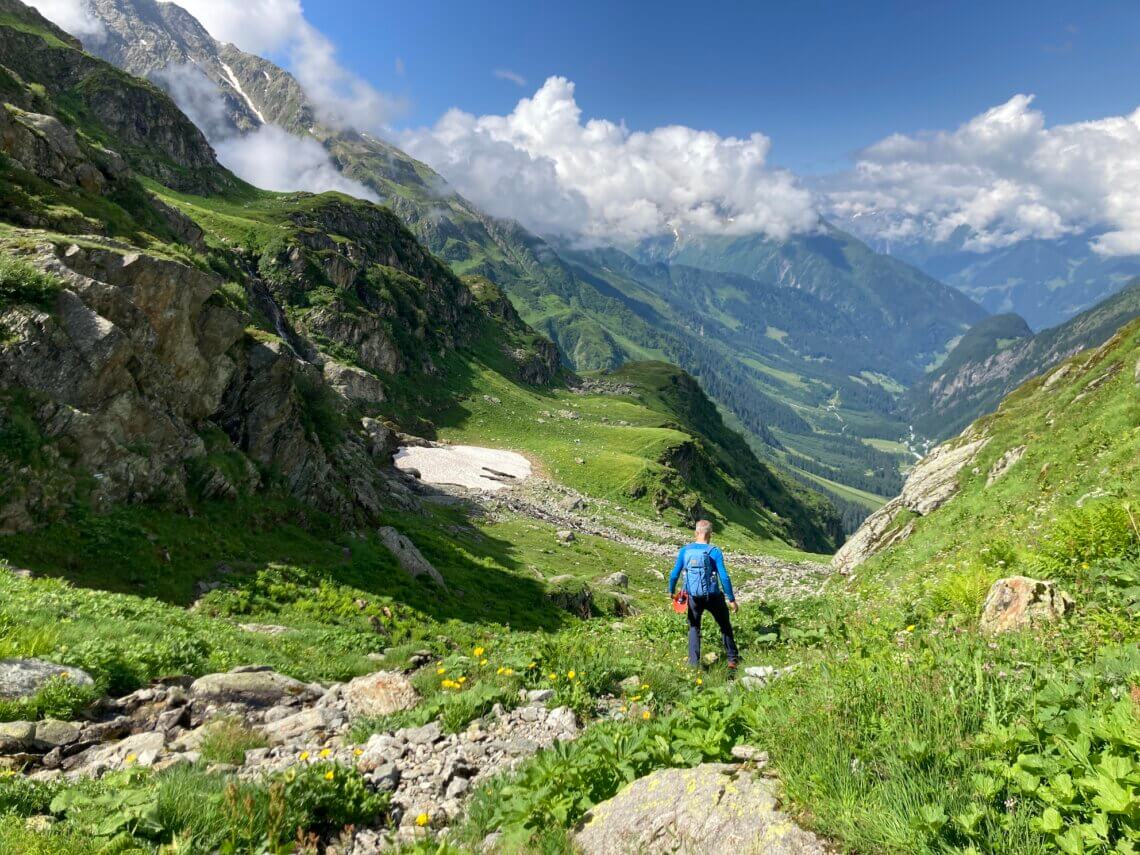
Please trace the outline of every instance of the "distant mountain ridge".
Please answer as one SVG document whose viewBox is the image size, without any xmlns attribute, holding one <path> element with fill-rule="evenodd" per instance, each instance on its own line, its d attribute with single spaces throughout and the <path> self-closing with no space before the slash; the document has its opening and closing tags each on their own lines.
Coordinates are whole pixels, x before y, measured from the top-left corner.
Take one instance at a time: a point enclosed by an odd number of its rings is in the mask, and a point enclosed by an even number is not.
<svg viewBox="0 0 1140 855">
<path fill-rule="evenodd" d="M 939 368 L 909 390 L 906 403 L 918 434 L 934 439 L 945 439 L 957 433 L 976 418 L 996 408 L 1002 398 L 1030 378 L 1042 374 L 1080 350 L 1100 345 L 1131 320 L 1140 316 L 1140 278 L 1136 278 L 1122 290 L 1063 324 L 1034 334 L 1023 318 L 1012 314 L 991 316 L 972 328 L 962 339 Z"/>
</svg>

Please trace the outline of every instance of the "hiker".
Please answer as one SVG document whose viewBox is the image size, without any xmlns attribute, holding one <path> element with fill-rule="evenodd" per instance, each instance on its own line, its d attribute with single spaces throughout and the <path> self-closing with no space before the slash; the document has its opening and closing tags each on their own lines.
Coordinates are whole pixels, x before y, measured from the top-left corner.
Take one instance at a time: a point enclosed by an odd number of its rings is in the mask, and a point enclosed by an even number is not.
<svg viewBox="0 0 1140 855">
<path fill-rule="evenodd" d="M 739 609 L 725 565 L 722 550 L 710 544 L 712 525 L 709 520 L 700 520 L 695 526 L 695 542 L 681 548 L 669 578 L 669 594 L 673 597 L 681 571 L 685 572 L 684 590 L 687 597 L 687 613 L 689 628 L 688 658 L 690 666 L 700 666 L 701 620 L 705 611 L 710 612 L 720 628 L 729 668 L 736 669 L 739 657 L 729 614 L 729 607 L 736 613 Z"/>
</svg>

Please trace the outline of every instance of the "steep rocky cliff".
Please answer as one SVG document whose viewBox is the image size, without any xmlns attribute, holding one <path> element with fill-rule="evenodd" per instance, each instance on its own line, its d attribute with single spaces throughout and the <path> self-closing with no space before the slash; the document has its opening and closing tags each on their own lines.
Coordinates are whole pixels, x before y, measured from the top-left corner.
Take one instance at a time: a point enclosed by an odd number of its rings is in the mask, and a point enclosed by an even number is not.
<svg viewBox="0 0 1140 855">
<path fill-rule="evenodd" d="M 559 369 L 553 347 L 527 330 L 489 282 L 478 284 L 478 296 L 420 245 L 390 211 L 346 197 L 266 194 L 242 184 L 218 164 L 208 143 L 162 91 L 82 52 L 68 37 L 21 4 L 0 0 L 0 300 L 0 436 L 0 531 L 26 530 L 79 504 L 97 509 L 114 503 L 157 500 L 172 504 L 276 488 L 348 520 L 377 513 L 390 499 L 391 432 L 380 419 L 399 416 L 392 404 L 456 353 L 493 335 L 506 371 L 531 384 L 549 382 Z"/>
</svg>

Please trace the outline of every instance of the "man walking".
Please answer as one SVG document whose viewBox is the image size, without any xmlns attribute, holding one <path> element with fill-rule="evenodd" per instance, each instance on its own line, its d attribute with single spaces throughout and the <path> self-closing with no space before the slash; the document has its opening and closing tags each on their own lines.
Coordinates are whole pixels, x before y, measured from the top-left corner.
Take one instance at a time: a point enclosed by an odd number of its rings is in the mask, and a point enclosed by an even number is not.
<svg viewBox="0 0 1140 855">
<path fill-rule="evenodd" d="M 689 666 L 700 665 L 701 621 L 704 611 L 710 612 L 720 628 L 729 668 L 736 669 L 739 657 L 729 614 L 729 608 L 736 612 L 738 608 L 721 549 L 710 544 L 712 525 L 709 520 L 700 520 L 695 527 L 695 542 L 681 548 L 669 578 L 669 594 L 673 596 L 681 571 L 685 572 L 684 588 L 688 598 L 689 643 L 688 648 Z"/>
</svg>

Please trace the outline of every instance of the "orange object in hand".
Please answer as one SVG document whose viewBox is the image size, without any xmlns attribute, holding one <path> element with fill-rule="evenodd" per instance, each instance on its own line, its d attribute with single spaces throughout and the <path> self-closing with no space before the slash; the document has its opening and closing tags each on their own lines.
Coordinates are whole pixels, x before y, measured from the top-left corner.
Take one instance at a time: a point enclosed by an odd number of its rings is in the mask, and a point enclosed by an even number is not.
<svg viewBox="0 0 1140 855">
<path fill-rule="evenodd" d="M 672 598 L 672 607 L 675 612 L 682 614 L 687 612 L 688 604 L 688 593 L 683 591 Z"/>
</svg>

